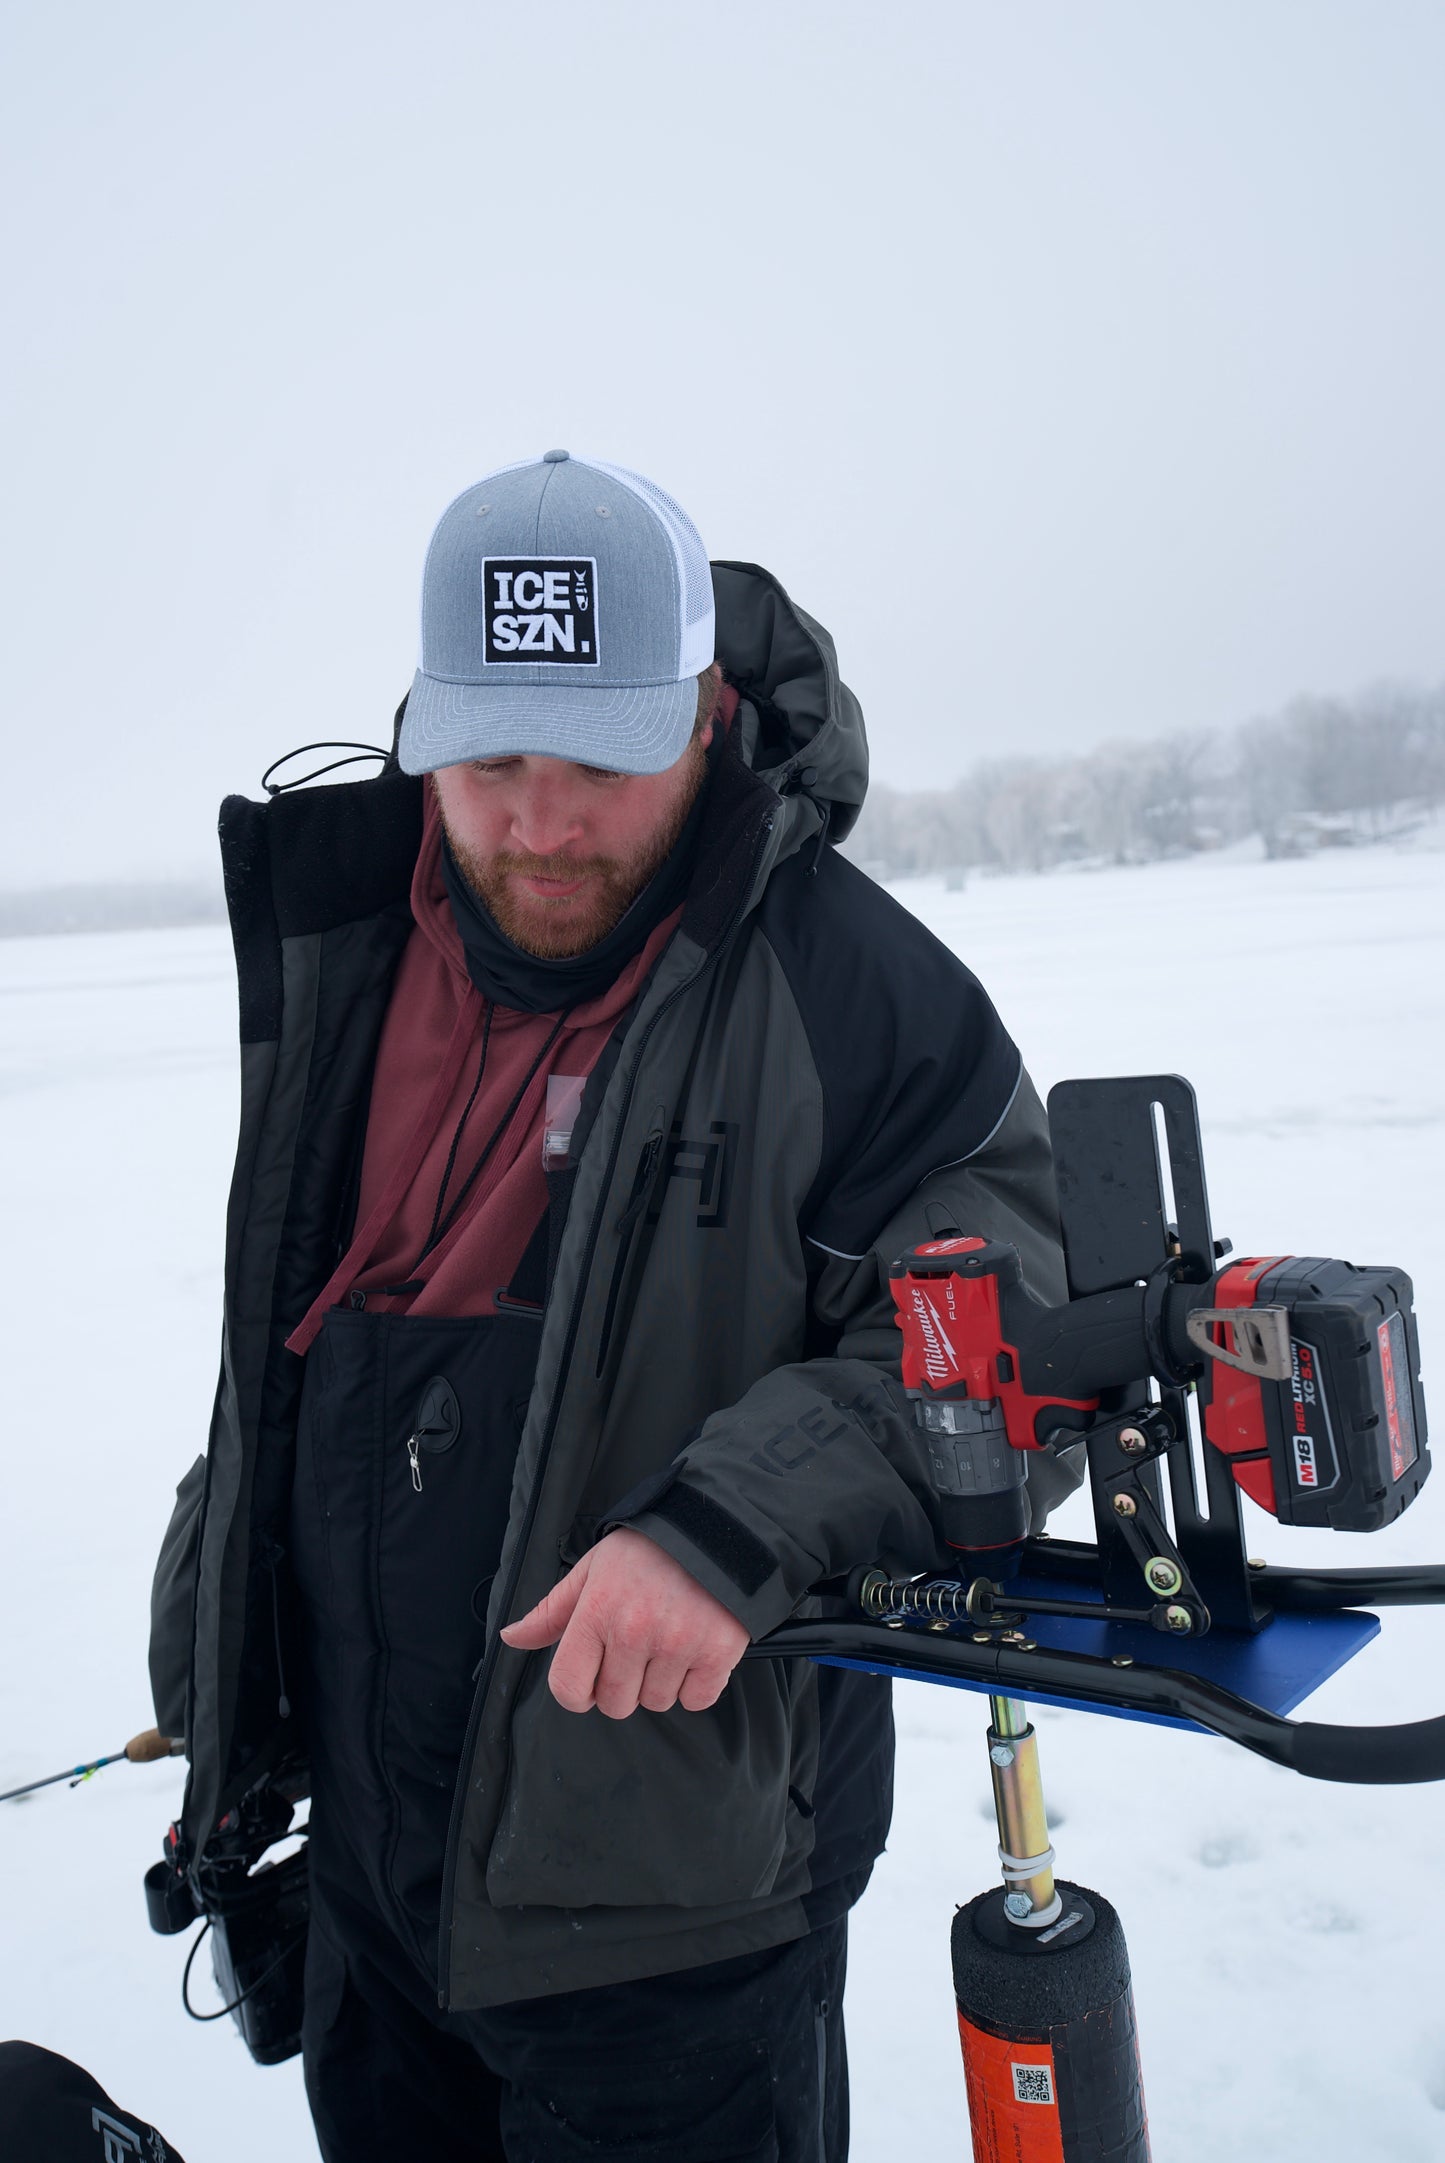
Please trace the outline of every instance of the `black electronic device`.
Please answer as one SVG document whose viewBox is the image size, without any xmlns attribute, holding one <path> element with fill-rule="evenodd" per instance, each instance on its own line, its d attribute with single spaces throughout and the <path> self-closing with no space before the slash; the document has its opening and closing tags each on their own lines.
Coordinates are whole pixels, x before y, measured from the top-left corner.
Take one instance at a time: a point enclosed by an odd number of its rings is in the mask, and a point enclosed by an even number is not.
<svg viewBox="0 0 1445 2163">
<path fill-rule="evenodd" d="M 162 1860 L 146 1871 L 145 1894 L 151 1927 L 164 1935 L 178 1934 L 203 1917 L 204 1925 L 189 1953 L 182 1981 L 183 2005 L 192 2019 L 208 2021 L 232 2015 L 253 2057 L 262 2065 L 282 2062 L 300 2051 L 304 1963 L 309 1904 L 306 1842 L 273 1861 L 266 1854 L 290 1835 L 295 1805 L 279 1785 L 263 1781 L 225 1815 L 198 1865 L 189 1867 L 177 1825 L 169 1827 Z M 199 2013 L 190 2005 L 189 1973 L 202 1944 L 209 1938 L 214 1977 L 223 2002 L 217 2012 Z"/>
</svg>

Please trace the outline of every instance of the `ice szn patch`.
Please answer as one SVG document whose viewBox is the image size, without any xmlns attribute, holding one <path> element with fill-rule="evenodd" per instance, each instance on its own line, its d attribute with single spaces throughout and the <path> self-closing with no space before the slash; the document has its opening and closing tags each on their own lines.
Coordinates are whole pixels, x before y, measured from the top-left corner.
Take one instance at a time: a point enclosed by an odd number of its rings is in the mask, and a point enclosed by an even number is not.
<svg viewBox="0 0 1445 2163">
<path fill-rule="evenodd" d="M 487 666 L 509 663 L 599 665 L 596 559 L 543 558 L 487 558 L 483 560 L 484 661 Z"/>
</svg>

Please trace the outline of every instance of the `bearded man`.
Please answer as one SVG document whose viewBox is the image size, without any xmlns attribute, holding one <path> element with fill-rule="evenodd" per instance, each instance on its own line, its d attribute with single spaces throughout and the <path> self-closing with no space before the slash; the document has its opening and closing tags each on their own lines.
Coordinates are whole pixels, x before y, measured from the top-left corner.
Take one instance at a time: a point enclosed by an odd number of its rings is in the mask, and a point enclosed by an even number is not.
<svg viewBox="0 0 1445 2163">
<path fill-rule="evenodd" d="M 243 1130 L 228 1232 L 225 1357 L 208 1458 L 184 1482 L 157 1581 L 152 1668 L 162 1729 L 187 1734 L 192 1767 L 177 1854 L 193 1863 L 235 1803 L 264 1779 L 310 1785 L 310 1910 L 304 2048 L 308 2094 L 325 2158 L 842 2162 L 848 2142 L 841 1999 L 847 1917 L 884 1842 L 892 1797 L 888 1685 L 860 1674 L 741 1657 L 821 1581 L 865 1562 L 916 1570 L 939 1559 L 927 1455 L 900 1382 L 887 1265 L 946 1225 L 1015 1243 L 1040 1296 L 1063 1297 L 1044 1118 L 1015 1049 L 974 977 L 837 850 L 866 788 L 863 723 L 825 632 L 755 565 L 713 564 L 677 504 L 636 474 L 553 451 L 469 488 L 437 526 L 423 576 L 422 663 L 379 778 L 225 806 L 221 821 L 243 1007 Z M 1034 1523 L 1074 1474 L 1044 1452 L 1029 1462 Z"/>
</svg>

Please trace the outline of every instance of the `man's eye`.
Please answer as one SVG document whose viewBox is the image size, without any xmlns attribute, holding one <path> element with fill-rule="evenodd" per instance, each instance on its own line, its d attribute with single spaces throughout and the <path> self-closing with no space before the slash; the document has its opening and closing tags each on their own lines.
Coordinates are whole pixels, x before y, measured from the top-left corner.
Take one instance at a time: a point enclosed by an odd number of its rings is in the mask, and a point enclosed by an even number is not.
<svg viewBox="0 0 1445 2163">
<path fill-rule="evenodd" d="M 583 765 L 579 770 L 590 779 L 608 783 L 618 783 L 630 777 L 616 770 L 599 768 Z"/>
<path fill-rule="evenodd" d="M 510 757 L 495 760 L 470 762 L 470 771 L 480 775 L 498 774 L 508 770 L 518 762 Z"/>
</svg>

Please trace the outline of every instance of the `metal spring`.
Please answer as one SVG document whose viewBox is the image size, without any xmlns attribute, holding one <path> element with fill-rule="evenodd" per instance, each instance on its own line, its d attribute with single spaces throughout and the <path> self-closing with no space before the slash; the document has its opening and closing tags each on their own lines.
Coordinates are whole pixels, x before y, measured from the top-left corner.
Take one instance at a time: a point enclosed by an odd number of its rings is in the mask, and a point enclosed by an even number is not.
<svg viewBox="0 0 1445 2163">
<path fill-rule="evenodd" d="M 860 1603 L 865 1614 L 876 1619 L 915 1619 L 932 1622 L 963 1623 L 973 1619 L 969 1607 L 970 1588 L 955 1580 L 943 1579 L 891 1580 L 878 1571 L 865 1578 L 860 1591 Z"/>
</svg>

